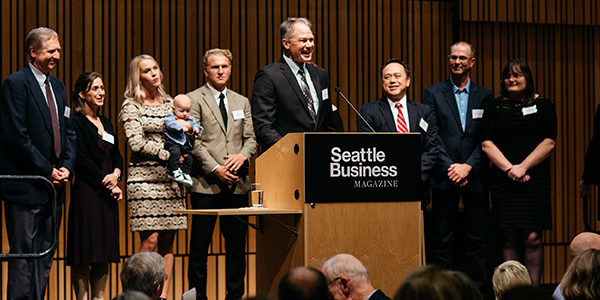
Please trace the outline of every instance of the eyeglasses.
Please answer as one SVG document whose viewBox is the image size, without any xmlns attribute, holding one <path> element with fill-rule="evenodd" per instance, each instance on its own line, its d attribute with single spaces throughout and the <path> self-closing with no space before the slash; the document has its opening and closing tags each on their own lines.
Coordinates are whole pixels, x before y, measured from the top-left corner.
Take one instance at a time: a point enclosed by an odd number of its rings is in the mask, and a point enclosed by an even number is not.
<svg viewBox="0 0 600 300">
<path fill-rule="evenodd" d="M 337 280 L 343 278 L 341 276 L 339 277 L 337 277 L 329 282 L 328 285 L 330 285 L 334 284 Z"/>
<path fill-rule="evenodd" d="M 448 56 L 451 60 L 456 61 L 465 61 L 472 58 L 473 57 L 462 56 L 450 55 Z"/>
</svg>

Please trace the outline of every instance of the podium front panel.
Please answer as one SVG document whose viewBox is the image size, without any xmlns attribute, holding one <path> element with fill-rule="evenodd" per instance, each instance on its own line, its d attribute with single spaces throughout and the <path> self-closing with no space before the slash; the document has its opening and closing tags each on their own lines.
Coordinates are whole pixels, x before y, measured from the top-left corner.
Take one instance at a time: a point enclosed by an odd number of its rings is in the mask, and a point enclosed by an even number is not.
<svg viewBox="0 0 600 300">
<path fill-rule="evenodd" d="M 304 137 L 305 189 L 305 203 L 394 201 L 419 201 L 423 196 L 423 186 L 420 175 L 421 155 L 420 134 L 416 133 L 403 134 L 393 133 L 347 133 L 331 134 L 305 133 Z"/>
</svg>

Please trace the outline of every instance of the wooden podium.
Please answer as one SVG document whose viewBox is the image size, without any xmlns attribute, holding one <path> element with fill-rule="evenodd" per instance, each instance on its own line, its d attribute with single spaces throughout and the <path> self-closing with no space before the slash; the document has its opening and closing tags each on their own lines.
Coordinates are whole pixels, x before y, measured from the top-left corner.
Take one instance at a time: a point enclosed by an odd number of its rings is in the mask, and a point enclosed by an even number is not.
<svg viewBox="0 0 600 300">
<path fill-rule="evenodd" d="M 271 209 L 302 209 L 302 215 L 283 215 L 262 219 L 263 231 L 256 234 L 256 272 L 257 294 L 276 294 L 279 280 L 287 271 L 296 266 L 311 266 L 319 269 L 325 260 L 338 253 L 348 253 L 357 257 L 368 268 L 373 285 L 391 296 L 408 273 L 424 263 L 423 218 L 420 199 L 397 201 L 393 199 L 364 199 L 365 202 L 347 202 L 334 196 L 331 203 L 316 203 L 304 197 L 309 190 L 305 183 L 311 182 L 306 176 L 317 176 L 305 173 L 307 154 L 305 150 L 315 151 L 307 143 L 315 137 L 325 141 L 345 141 L 344 145 L 358 147 L 354 141 L 357 137 L 364 138 L 374 137 L 393 143 L 395 147 L 412 147 L 395 143 L 404 136 L 414 143 L 420 139 L 418 135 L 405 134 L 317 133 L 293 133 L 286 136 L 256 159 L 256 180 L 263 192 L 263 207 Z M 403 169 L 399 170 L 405 176 L 416 177 L 420 183 L 419 167 L 414 171 L 414 160 L 420 161 L 419 150 L 405 157 L 412 170 Z M 324 152 L 325 160 L 329 159 L 329 148 Z"/>
</svg>

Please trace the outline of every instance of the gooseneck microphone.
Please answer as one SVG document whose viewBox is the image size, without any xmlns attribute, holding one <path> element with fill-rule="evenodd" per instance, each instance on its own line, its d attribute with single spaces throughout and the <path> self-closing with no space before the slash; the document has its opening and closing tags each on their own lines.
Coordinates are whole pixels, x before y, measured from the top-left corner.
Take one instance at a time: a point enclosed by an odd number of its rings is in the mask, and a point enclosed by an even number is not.
<svg viewBox="0 0 600 300">
<path fill-rule="evenodd" d="M 345 101 L 354 111 L 360 118 L 369 128 L 374 134 L 376 132 L 372 127 L 364 118 L 358 111 L 344 95 L 339 88 L 340 87 L 335 87 L 334 89 Z"/>
</svg>

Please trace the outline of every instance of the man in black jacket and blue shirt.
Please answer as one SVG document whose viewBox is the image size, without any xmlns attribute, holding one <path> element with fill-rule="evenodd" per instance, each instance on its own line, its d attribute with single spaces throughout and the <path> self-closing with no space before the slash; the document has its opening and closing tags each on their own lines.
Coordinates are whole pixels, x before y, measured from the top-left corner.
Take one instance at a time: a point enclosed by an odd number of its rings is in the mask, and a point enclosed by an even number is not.
<svg viewBox="0 0 600 300">
<path fill-rule="evenodd" d="M 434 236 L 429 263 L 434 263 L 445 269 L 461 268 L 483 289 L 486 276 L 485 264 L 486 228 L 489 205 L 488 195 L 484 186 L 485 172 L 487 160 L 481 149 L 479 129 L 485 102 L 493 98 L 493 93 L 470 80 L 470 72 L 475 63 L 473 46 L 465 42 L 458 42 L 450 47 L 449 62 L 451 78 L 425 89 L 423 103 L 431 107 L 436 116 L 440 144 L 438 160 L 433 168 L 431 179 Z M 458 204 L 462 198 L 465 215 L 463 227 L 467 243 L 462 247 L 466 253 L 465 266 L 454 266 L 453 253 Z"/>
</svg>

